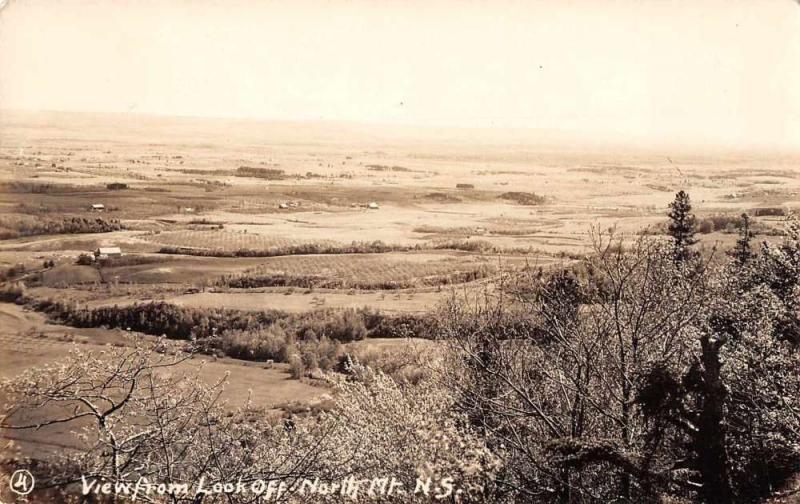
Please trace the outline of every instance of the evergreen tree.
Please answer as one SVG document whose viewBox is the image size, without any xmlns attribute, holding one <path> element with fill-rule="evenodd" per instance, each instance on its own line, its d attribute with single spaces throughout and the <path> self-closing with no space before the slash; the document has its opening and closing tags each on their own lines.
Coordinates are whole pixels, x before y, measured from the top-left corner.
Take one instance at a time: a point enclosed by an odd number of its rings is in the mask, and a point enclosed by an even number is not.
<svg viewBox="0 0 800 504">
<path fill-rule="evenodd" d="M 751 245 L 751 241 L 754 236 L 751 229 L 749 216 L 744 212 L 741 217 L 742 221 L 741 225 L 739 228 L 739 238 L 730 254 L 740 266 L 746 264 L 753 256 Z"/>
<path fill-rule="evenodd" d="M 692 207 L 689 196 L 685 191 L 681 190 L 676 194 L 675 199 L 669 206 L 670 210 L 668 214 L 670 221 L 668 228 L 669 234 L 673 237 L 674 243 L 674 255 L 676 262 L 682 262 L 692 257 L 694 253 L 691 248 L 698 241 L 694 238 L 696 230 L 696 218 L 692 212 Z"/>
</svg>

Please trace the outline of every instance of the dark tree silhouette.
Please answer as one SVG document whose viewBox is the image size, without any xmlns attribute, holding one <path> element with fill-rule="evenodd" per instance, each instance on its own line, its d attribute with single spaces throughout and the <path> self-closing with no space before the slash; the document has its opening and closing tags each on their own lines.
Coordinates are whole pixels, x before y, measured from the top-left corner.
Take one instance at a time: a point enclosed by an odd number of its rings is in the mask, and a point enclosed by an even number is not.
<svg viewBox="0 0 800 504">
<path fill-rule="evenodd" d="M 751 229 L 749 216 L 744 212 L 741 217 L 742 221 L 741 225 L 739 228 L 739 238 L 736 243 L 730 254 L 740 266 L 745 265 L 753 256 L 751 245 L 751 241 L 754 236 Z"/>
<path fill-rule="evenodd" d="M 694 254 L 691 248 L 698 241 L 694 238 L 696 230 L 696 218 L 692 212 L 692 207 L 689 196 L 685 191 L 681 190 L 676 194 L 675 199 L 669 206 L 670 210 L 668 214 L 670 221 L 668 228 L 669 234 L 674 238 L 674 253 L 676 262 L 681 262 L 691 258 Z"/>
</svg>

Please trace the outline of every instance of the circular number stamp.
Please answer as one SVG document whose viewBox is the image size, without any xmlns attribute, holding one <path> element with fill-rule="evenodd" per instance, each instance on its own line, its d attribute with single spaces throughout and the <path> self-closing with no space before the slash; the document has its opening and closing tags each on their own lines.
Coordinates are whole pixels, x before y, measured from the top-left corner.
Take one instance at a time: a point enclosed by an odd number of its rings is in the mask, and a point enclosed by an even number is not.
<svg viewBox="0 0 800 504">
<path fill-rule="evenodd" d="M 29 471 L 22 469 L 24 470 L 17 470 L 11 475 L 10 484 L 10 488 L 13 493 L 21 496 L 28 495 L 33 490 L 35 483 L 33 475 Z"/>
</svg>

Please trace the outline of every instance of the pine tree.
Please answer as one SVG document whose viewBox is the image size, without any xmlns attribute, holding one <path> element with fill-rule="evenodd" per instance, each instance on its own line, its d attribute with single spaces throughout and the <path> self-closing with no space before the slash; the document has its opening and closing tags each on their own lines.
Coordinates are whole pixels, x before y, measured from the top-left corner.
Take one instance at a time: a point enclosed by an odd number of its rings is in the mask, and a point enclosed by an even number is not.
<svg viewBox="0 0 800 504">
<path fill-rule="evenodd" d="M 740 266 L 746 264 L 753 256 L 751 245 L 751 241 L 754 236 L 751 229 L 749 216 L 744 212 L 741 217 L 742 221 L 741 225 L 739 228 L 739 238 L 730 254 Z"/>
<path fill-rule="evenodd" d="M 692 211 L 692 207 L 689 196 L 685 191 L 681 190 L 676 194 L 675 199 L 669 206 L 670 210 L 668 216 L 671 222 L 668 227 L 669 234 L 673 237 L 674 243 L 674 255 L 676 262 L 681 262 L 691 258 L 695 253 L 690 247 L 694 245 L 698 241 L 694 238 L 696 230 L 696 219 Z"/>
</svg>

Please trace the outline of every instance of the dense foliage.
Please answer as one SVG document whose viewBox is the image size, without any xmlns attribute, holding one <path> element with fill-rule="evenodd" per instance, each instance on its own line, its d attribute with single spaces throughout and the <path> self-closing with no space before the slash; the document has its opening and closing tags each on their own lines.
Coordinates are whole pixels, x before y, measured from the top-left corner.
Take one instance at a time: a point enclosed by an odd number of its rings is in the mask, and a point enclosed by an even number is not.
<svg viewBox="0 0 800 504">
<path fill-rule="evenodd" d="M 442 337 L 452 349 L 443 384 L 460 398 L 457 405 L 505 463 L 498 482 L 499 496 L 546 502 L 654 502 L 663 499 L 716 503 L 759 502 L 770 496 L 795 494 L 800 463 L 800 224 L 790 219 L 782 244 L 764 245 L 745 262 L 724 256 L 703 262 L 684 239 L 684 252 L 676 254 L 676 245 L 645 237 L 624 248 L 609 239 L 597 241 L 595 253 L 570 270 L 536 274 L 508 283 L 501 293 L 476 302 L 452 301 L 440 313 L 444 326 Z"/>
<path fill-rule="evenodd" d="M 392 316 L 368 309 L 323 309 L 301 313 L 289 313 L 276 310 L 246 311 L 227 309 L 202 309 L 180 306 L 165 302 L 154 302 L 122 306 L 82 307 L 77 304 L 27 297 L 22 284 L 6 284 L 0 291 L 0 300 L 19 303 L 46 314 L 56 322 L 76 327 L 100 327 L 119 328 L 172 339 L 193 341 L 201 351 L 248 360 L 290 362 L 295 358 L 300 364 L 300 375 L 320 369 L 327 370 L 335 366 L 343 355 L 340 343 L 362 340 L 368 337 L 388 337 L 392 338 L 415 337 L 430 338 L 435 330 L 435 323 L 431 317 L 409 315 Z"/>
</svg>

